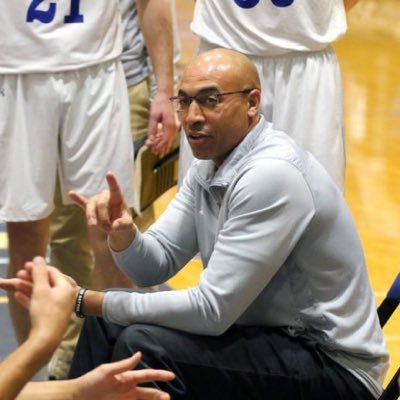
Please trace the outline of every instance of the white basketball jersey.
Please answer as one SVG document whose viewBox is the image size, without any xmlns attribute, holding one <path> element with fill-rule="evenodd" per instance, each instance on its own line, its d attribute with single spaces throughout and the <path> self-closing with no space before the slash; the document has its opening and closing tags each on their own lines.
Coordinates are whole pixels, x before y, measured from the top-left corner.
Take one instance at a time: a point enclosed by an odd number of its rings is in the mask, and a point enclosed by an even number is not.
<svg viewBox="0 0 400 400">
<path fill-rule="evenodd" d="M 243 53 L 258 56 L 270 56 L 284 54 L 291 51 L 314 51 L 322 49 L 345 33 L 347 26 L 343 0 L 197 0 L 195 8 L 194 17 L 191 27 L 194 33 L 206 41 L 218 46 L 234 49 Z"/>
<path fill-rule="evenodd" d="M 118 57 L 122 50 L 122 29 L 118 5 L 118 0 L 7 0 L 2 2 L 0 30 L 0 73 L 15 73 L 50 72 L 71 70 L 97 64 Z"/>
</svg>

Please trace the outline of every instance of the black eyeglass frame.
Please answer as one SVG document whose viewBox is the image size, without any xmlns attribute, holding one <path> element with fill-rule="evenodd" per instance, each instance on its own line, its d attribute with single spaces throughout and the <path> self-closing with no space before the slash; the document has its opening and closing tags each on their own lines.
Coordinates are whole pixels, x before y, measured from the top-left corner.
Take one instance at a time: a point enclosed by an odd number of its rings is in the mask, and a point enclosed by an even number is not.
<svg viewBox="0 0 400 400">
<path fill-rule="evenodd" d="M 199 103 L 198 99 L 205 95 L 199 92 L 198 94 L 194 96 L 184 95 L 179 95 L 170 97 L 169 100 L 174 103 L 175 107 L 176 107 L 177 111 L 180 111 L 181 105 L 180 103 L 176 103 L 176 101 L 183 98 L 189 100 L 189 102 L 185 108 L 190 106 L 194 99 L 200 107 L 202 107 L 206 106 L 200 101 Z M 221 93 L 215 92 L 217 93 L 212 93 L 213 96 L 220 97 L 236 94 L 247 94 L 251 92 L 255 88 L 250 88 L 252 89 L 246 89 L 238 91 L 227 92 Z"/>
</svg>

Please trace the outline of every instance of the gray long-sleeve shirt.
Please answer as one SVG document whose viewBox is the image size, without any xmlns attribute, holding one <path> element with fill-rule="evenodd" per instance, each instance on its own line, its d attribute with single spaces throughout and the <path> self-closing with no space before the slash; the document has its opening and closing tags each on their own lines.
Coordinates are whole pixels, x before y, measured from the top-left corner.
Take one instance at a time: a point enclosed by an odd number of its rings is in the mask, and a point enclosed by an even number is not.
<svg viewBox="0 0 400 400">
<path fill-rule="evenodd" d="M 276 131 L 262 118 L 258 125 L 249 133 L 217 171 L 211 161 L 196 161 L 191 168 L 180 191 L 159 220 L 144 234 L 139 233 L 128 249 L 113 254 L 120 268 L 138 284 L 145 286 L 164 282 L 179 271 L 198 251 L 205 267 L 197 286 L 184 290 L 140 294 L 136 293 L 110 292 L 106 294 L 103 306 L 103 315 L 109 321 L 125 325 L 140 322 L 157 324 L 198 334 L 219 335 L 234 324 L 288 327 L 288 333 L 295 335 L 300 332 L 317 340 L 328 355 L 353 373 L 377 396 L 387 369 L 388 356 L 376 313 L 376 307 L 367 274 L 363 252 L 357 232 L 344 198 L 323 169 L 310 154 L 299 149 L 291 139 L 283 133 Z"/>
</svg>

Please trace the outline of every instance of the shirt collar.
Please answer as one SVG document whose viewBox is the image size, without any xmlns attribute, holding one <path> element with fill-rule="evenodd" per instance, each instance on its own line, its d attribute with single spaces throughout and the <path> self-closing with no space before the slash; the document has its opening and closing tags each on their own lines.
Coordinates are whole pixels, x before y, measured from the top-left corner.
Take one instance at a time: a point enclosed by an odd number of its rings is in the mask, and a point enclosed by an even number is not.
<svg viewBox="0 0 400 400">
<path fill-rule="evenodd" d="M 256 125 L 244 138 L 229 155 L 220 167 L 216 169 L 214 162 L 210 160 L 196 160 L 193 166 L 195 169 L 194 177 L 199 184 L 209 191 L 211 187 L 226 187 L 232 180 L 243 162 L 243 160 L 254 148 L 258 142 L 260 136 L 269 124 L 261 114 L 260 119 Z"/>
</svg>

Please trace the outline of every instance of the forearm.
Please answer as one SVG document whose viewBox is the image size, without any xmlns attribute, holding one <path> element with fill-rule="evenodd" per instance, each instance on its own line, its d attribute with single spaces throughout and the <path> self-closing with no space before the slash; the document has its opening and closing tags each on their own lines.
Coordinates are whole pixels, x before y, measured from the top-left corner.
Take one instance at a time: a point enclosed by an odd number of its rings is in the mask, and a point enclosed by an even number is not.
<svg viewBox="0 0 400 400">
<path fill-rule="evenodd" d="M 44 342 L 40 343 L 35 339 L 30 338 L 25 342 L 2 362 L 0 366 L 0 400 L 14 400 L 24 386 L 32 377 L 35 373 L 47 363 L 50 358 L 55 347 L 53 344 Z"/>
<path fill-rule="evenodd" d="M 24 388 L 16 399 L 17 400 L 34 400 L 38 399 L 43 400 L 71 400 L 78 399 L 75 393 L 75 386 L 74 381 L 68 380 L 70 381 L 53 381 L 33 382 L 29 382 Z"/>
<path fill-rule="evenodd" d="M 158 93 L 162 92 L 169 96 L 173 94 L 174 87 L 173 82 L 173 41 L 171 15 L 171 11 L 167 0 L 137 0 L 137 7 L 141 29 L 144 39 L 151 61 L 157 83 L 157 87 Z"/>
<path fill-rule="evenodd" d="M 124 251 L 120 252 L 112 252 L 113 257 L 120 270 L 140 287 L 146 287 L 156 285 L 163 283 L 176 273 L 179 268 L 176 263 L 174 256 L 171 256 L 168 249 L 162 246 L 160 242 L 152 235 L 147 233 L 137 235 L 135 242 L 128 248 Z"/>
<path fill-rule="evenodd" d="M 186 190 L 182 187 L 179 194 L 169 205 L 167 209 L 157 221 L 146 233 L 142 234 L 138 232 L 134 240 L 128 248 L 123 251 L 112 253 L 115 261 L 119 268 L 133 281 L 141 287 L 151 286 L 165 282 L 179 271 L 199 250 L 196 236 L 193 235 L 194 229 L 194 220 L 191 209 L 193 203 L 191 197 L 182 201 L 181 197 Z"/>
<path fill-rule="evenodd" d="M 82 311 L 83 315 L 88 316 L 93 316 L 102 317 L 102 310 L 104 295 L 104 293 L 99 291 L 87 290 L 83 298 Z"/>
</svg>

